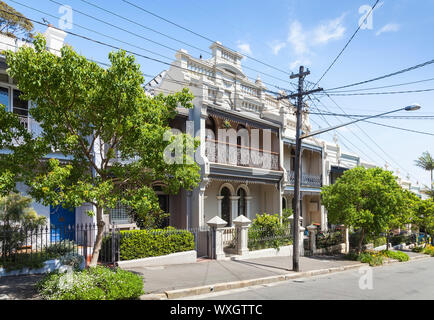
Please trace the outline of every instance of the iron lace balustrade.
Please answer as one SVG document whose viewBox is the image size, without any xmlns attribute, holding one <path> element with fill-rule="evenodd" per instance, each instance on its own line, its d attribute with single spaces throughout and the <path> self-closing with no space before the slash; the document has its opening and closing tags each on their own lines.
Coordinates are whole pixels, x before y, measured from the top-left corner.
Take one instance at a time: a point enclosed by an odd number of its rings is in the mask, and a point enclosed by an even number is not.
<svg viewBox="0 0 434 320">
<path fill-rule="evenodd" d="M 322 176 L 320 175 L 314 175 L 303 173 L 302 172 L 301 179 L 301 185 L 304 186 L 318 187 L 322 187 Z M 293 185 L 294 185 L 295 181 L 295 175 L 294 171 L 290 171 L 290 184 Z"/>
<path fill-rule="evenodd" d="M 248 167 L 252 167 L 279 171 L 279 153 L 266 150 L 253 148 L 210 139 L 206 139 L 205 148 L 206 148 L 205 153 L 210 162 Z"/>
</svg>

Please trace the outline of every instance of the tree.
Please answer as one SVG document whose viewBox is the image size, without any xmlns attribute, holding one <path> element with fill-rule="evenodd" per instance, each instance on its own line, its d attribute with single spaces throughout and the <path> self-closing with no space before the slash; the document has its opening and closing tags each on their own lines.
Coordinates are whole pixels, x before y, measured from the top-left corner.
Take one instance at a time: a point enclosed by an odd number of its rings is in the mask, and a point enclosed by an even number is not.
<svg viewBox="0 0 434 320">
<path fill-rule="evenodd" d="M 34 29 L 32 22 L 27 18 L 10 6 L 3 1 L 0 1 L 0 9 L 4 11 L 0 11 L 0 33 L 13 38 L 21 37 L 26 40 L 29 40 L 33 38 L 32 30 Z"/>
<path fill-rule="evenodd" d="M 430 154 L 428 151 L 426 151 L 416 160 L 415 161 L 416 166 L 417 166 L 427 171 L 430 171 L 431 178 L 430 183 L 430 189 L 432 193 L 433 189 L 433 177 L 434 163 L 434 159 Z"/>
<path fill-rule="evenodd" d="M 3 256 L 15 249 L 17 249 L 25 240 L 27 236 L 25 230 L 33 230 L 38 227 L 45 225 L 46 221 L 46 217 L 42 216 L 38 216 L 31 206 L 32 198 L 30 197 L 22 196 L 16 193 L 11 193 L 0 198 L 0 233 L 2 236 L 2 245 L 1 247 Z"/>
<path fill-rule="evenodd" d="M 96 265 L 101 245 L 104 227 L 103 214 L 105 208 L 114 208 L 118 202 L 126 206 L 143 218 L 155 217 L 161 210 L 153 187 L 156 182 L 169 194 L 178 192 L 180 188 L 191 189 L 200 181 L 199 168 L 189 153 L 183 152 L 181 160 L 175 163 L 168 162 L 164 152 L 170 146 L 183 150 L 194 150 L 200 142 L 186 134 L 170 134 L 169 120 L 175 118 L 177 105 L 191 109 L 192 94 L 186 89 L 173 95 L 152 97 L 147 96 L 142 86 L 144 78 L 133 56 L 126 55 L 124 51 L 109 53 L 111 65 L 107 70 L 79 55 L 70 47 L 64 46 L 59 57 L 45 50 L 46 40 L 39 34 L 34 42 L 36 48 L 22 47 L 15 53 L 10 51 L 6 53 L 9 75 L 17 81 L 19 89 L 23 92 L 22 99 L 33 101 L 36 105 L 28 112 L 40 125 L 44 132 L 38 137 L 24 138 L 18 146 L 14 146 L 14 152 L 4 155 L 0 163 L 0 169 L 11 162 L 15 180 L 23 180 L 30 188 L 29 194 L 46 205 L 70 207 L 77 207 L 89 202 L 95 207 L 98 230 L 90 265 Z M 57 159 L 39 160 L 54 150 L 72 158 L 63 164 Z"/>
<path fill-rule="evenodd" d="M 420 228 L 424 229 L 425 233 L 425 244 L 427 241 L 427 233 L 433 234 L 432 233 L 434 230 L 434 199 L 428 199 L 426 200 L 420 200 L 415 213 L 414 221 L 416 225 Z"/>
<path fill-rule="evenodd" d="M 347 171 L 337 180 L 335 184 L 323 187 L 321 192 L 322 202 L 327 210 L 329 221 L 334 224 L 343 224 L 348 227 L 352 227 L 361 231 L 361 236 L 358 245 L 358 252 L 361 252 L 363 240 L 366 235 L 379 234 L 386 231 L 389 227 L 394 218 L 395 213 L 400 211 L 403 205 L 404 198 L 402 190 L 392 173 L 378 168 L 366 169 L 362 167 L 357 167 Z"/>
</svg>

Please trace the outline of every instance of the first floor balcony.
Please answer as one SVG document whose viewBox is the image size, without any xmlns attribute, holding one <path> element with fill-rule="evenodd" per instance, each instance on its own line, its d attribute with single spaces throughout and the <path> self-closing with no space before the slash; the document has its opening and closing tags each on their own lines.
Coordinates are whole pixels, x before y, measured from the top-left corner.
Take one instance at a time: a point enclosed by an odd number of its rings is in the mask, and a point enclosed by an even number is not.
<svg viewBox="0 0 434 320">
<path fill-rule="evenodd" d="M 210 162 L 246 167 L 259 168 L 278 171 L 280 170 L 279 159 L 279 153 L 266 150 L 249 147 L 211 139 L 206 139 L 205 148 L 206 148 L 205 153 Z"/>
<path fill-rule="evenodd" d="M 322 175 L 314 175 L 310 174 L 302 173 L 301 178 L 301 186 L 318 187 L 322 187 Z M 294 171 L 290 171 L 289 178 L 289 184 L 294 186 L 295 182 L 295 173 Z"/>
</svg>

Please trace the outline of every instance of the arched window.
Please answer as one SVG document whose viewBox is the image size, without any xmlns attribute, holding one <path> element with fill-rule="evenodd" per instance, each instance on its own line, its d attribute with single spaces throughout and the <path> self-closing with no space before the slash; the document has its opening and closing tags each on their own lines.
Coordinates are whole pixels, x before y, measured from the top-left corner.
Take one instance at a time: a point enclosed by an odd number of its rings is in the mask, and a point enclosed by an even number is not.
<svg viewBox="0 0 434 320">
<path fill-rule="evenodd" d="M 221 213 L 222 217 L 221 218 L 227 222 L 229 226 L 230 225 L 231 225 L 230 203 L 230 198 L 229 198 L 231 194 L 229 189 L 227 187 L 223 187 L 221 191 L 221 196 L 223 196 L 224 197 L 221 202 Z"/>
<path fill-rule="evenodd" d="M 288 209 L 287 208 L 287 201 L 285 197 L 282 197 L 282 210 Z"/>
<path fill-rule="evenodd" d="M 247 216 L 246 207 L 246 201 L 245 196 L 246 198 L 246 192 L 243 188 L 239 188 L 237 194 L 240 198 L 238 200 L 238 215 L 242 215 Z"/>
<path fill-rule="evenodd" d="M 206 139 L 216 140 L 216 127 L 214 119 L 212 117 L 208 117 L 205 122 L 206 134 Z"/>
</svg>

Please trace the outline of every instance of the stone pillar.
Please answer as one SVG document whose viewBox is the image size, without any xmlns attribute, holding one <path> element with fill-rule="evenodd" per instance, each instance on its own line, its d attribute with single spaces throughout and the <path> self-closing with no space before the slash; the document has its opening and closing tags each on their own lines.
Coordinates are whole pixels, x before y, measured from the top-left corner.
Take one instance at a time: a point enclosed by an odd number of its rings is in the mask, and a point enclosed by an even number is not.
<svg viewBox="0 0 434 320">
<path fill-rule="evenodd" d="M 219 196 L 215 197 L 217 198 L 217 203 L 218 215 L 221 219 L 222 215 L 222 211 L 221 213 L 222 205 L 222 201 L 224 198 L 224 196 Z"/>
<path fill-rule="evenodd" d="M 233 222 L 236 228 L 237 236 L 237 254 L 240 255 L 244 255 L 248 254 L 249 251 L 248 246 L 248 229 L 251 222 L 248 218 L 243 215 L 241 215 L 234 219 Z"/>
<path fill-rule="evenodd" d="M 304 234 L 305 228 L 302 226 L 300 226 L 299 229 L 299 248 L 300 256 L 304 256 Z"/>
<path fill-rule="evenodd" d="M 213 242 L 212 248 L 213 254 L 212 258 L 219 260 L 220 260 L 226 257 L 225 256 L 223 244 L 223 229 L 226 225 L 228 223 L 216 215 L 215 217 L 208 221 L 207 223 L 210 228 L 211 228 L 212 232 L 212 244 Z"/>
<path fill-rule="evenodd" d="M 251 200 L 254 198 L 251 196 L 245 196 L 246 204 L 246 217 L 250 219 L 251 220 L 255 219 L 254 218 L 252 213 L 251 212 Z"/>
<path fill-rule="evenodd" d="M 308 225 L 307 228 L 309 232 L 309 249 L 314 255 L 316 248 L 316 231 L 317 227 L 314 225 Z"/>
<path fill-rule="evenodd" d="M 229 198 L 231 201 L 231 211 L 232 223 L 233 225 L 233 221 L 238 217 L 238 201 L 240 198 L 240 196 L 230 196 Z"/>
</svg>

